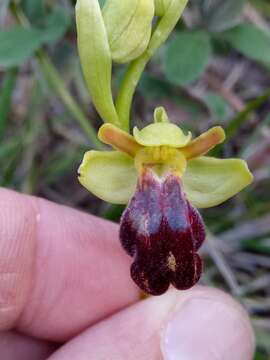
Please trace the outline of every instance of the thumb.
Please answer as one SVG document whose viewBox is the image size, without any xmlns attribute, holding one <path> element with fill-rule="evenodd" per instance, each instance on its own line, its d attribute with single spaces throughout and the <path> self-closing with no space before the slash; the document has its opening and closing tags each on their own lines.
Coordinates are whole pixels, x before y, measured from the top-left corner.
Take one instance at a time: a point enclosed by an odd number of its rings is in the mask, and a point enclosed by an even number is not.
<svg viewBox="0 0 270 360">
<path fill-rule="evenodd" d="M 53 355 L 49 360 L 82 360 L 86 359 L 107 360 L 151 360 L 160 359 L 162 355 L 165 360 L 211 360 L 215 359 L 230 360 L 252 360 L 254 350 L 254 338 L 252 329 L 247 315 L 240 305 L 223 292 L 205 287 L 196 287 L 191 290 L 182 292 L 170 291 L 164 296 L 149 298 L 134 305 L 93 326 L 64 346 Z"/>
<path fill-rule="evenodd" d="M 218 290 L 203 288 L 199 288 L 185 295 L 186 299 L 181 301 L 176 307 L 175 311 L 171 313 L 162 332 L 161 348 L 166 360 L 212 360 L 216 359 L 229 360 L 246 360 L 253 359 L 253 355 L 255 344 L 253 332 L 248 316 L 244 309 L 234 300 L 228 295 Z"/>
</svg>

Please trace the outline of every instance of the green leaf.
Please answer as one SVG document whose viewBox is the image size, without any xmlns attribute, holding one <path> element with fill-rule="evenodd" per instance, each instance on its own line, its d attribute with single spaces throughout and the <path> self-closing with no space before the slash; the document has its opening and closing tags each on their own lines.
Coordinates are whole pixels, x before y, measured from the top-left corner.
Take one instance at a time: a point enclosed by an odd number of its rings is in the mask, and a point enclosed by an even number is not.
<svg viewBox="0 0 270 360">
<path fill-rule="evenodd" d="M 270 35 L 264 31 L 252 24 L 244 23 L 230 30 L 223 33 L 222 38 L 229 42 L 232 46 L 244 55 L 254 60 L 262 62 L 270 63 Z"/>
<path fill-rule="evenodd" d="M 35 29 L 28 29 L 18 26 L 9 29 L 0 31 L 0 65 L 7 67 L 12 67 L 20 65 L 32 56 L 35 51 L 39 49 L 43 41 L 42 33 Z"/>
<path fill-rule="evenodd" d="M 43 35 L 43 41 L 46 43 L 54 43 L 64 35 L 71 22 L 71 18 L 68 12 L 60 8 L 58 8 L 52 13 L 48 16 L 46 20 L 46 24 L 43 30 L 42 29 Z"/>
<path fill-rule="evenodd" d="M 117 204 L 126 204 L 133 195 L 135 191 L 137 179 L 137 174 L 134 165 L 134 160 L 130 157 L 122 153 L 116 151 L 106 152 L 90 151 L 85 154 L 82 164 L 79 169 L 79 180 L 82 185 L 98 197 L 110 203 Z"/>
<path fill-rule="evenodd" d="M 211 45 L 209 37 L 206 32 L 198 31 L 196 32 L 183 32 L 178 34 L 170 41 L 165 49 L 163 59 L 162 58 L 164 72 L 168 80 L 173 84 L 182 86 L 187 85 L 198 79 L 205 69 L 209 61 L 211 53 Z"/>
<path fill-rule="evenodd" d="M 23 10 L 30 22 L 32 26 L 42 31 L 44 43 L 53 43 L 63 36 L 66 30 L 71 23 L 71 17 L 66 9 L 57 5 L 52 8 L 51 12 L 47 11 L 43 0 L 23 0 L 21 3 L 22 10 Z"/>
<path fill-rule="evenodd" d="M 46 20 L 46 15 L 45 4 L 44 0 L 21 0 L 20 5 L 27 18 L 29 19 L 32 25 L 38 26 L 42 24 L 43 24 L 44 20 Z"/>
<path fill-rule="evenodd" d="M 235 195 L 252 182 L 253 177 L 249 170 L 245 161 L 238 159 L 224 159 L 226 160 L 208 157 L 201 157 L 187 162 L 187 169 L 183 176 L 184 189 L 187 195 L 188 200 L 197 208 L 206 208 L 218 205 Z"/>
<path fill-rule="evenodd" d="M 203 21 L 207 26 L 210 31 L 223 31 L 232 27 L 239 23 L 243 9 L 247 1 L 245 0 L 209 0 L 200 0 L 200 7 L 202 15 Z"/>
</svg>

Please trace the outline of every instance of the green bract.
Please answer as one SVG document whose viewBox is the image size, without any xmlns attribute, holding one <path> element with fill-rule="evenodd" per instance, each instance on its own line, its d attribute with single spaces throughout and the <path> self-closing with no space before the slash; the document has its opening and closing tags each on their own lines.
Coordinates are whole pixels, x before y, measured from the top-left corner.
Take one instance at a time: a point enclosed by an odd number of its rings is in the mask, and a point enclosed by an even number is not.
<svg viewBox="0 0 270 360">
<path fill-rule="evenodd" d="M 195 207 L 202 208 L 211 207 L 220 204 L 240 191 L 252 182 L 253 177 L 249 170 L 245 161 L 238 159 L 219 159 L 201 156 L 218 144 L 224 141 L 224 131 L 219 127 L 213 128 L 199 137 L 191 141 L 191 134 L 186 136 L 178 126 L 169 123 L 165 111 L 159 108 L 155 115 L 159 114 L 158 119 L 154 117 L 156 122 L 141 130 L 135 129 L 133 137 L 112 125 L 103 125 L 99 132 L 100 140 L 113 146 L 117 151 L 106 152 L 90 151 L 86 153 L 79 169 L 79 179 L 83 186 L 100 198 L 106 201 L 117 204 L 126 204 L 134 194 L 138 177 L 143 167 L 158 168 L 157 176 L 163 176 L 159 168 L 163 168 L 165 172 L 172 171 L 182 178 L 187 198 Z M 160 131 L 162 126 L 164 130 Z"/>
<path fill-rule="evenodd" d="M 78 46 L 82 68 L 91 97 L 94 104 L 101 117 L 107 121 L 115 124 L 119 124 L 118 116 L 114 105 L 111 88 L 112 59 L 107 34 L 98 0 L 78 0 L 76 6 L 76 18 L 78 38 Z"/>
</svg>

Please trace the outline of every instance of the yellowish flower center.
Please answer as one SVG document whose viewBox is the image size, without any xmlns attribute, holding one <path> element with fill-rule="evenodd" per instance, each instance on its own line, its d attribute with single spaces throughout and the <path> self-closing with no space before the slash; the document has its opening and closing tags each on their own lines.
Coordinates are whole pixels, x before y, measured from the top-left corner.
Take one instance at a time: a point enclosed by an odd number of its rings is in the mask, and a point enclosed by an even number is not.
<svg viewBox="0 0 270 360">
<path fill-rule="evenodd" d="M 178 150 L 172 147 L 166 146 L 160 146 L 156 147 L 147 147 L 143 148 L 136 153 L 135 160 L 135 167 L 140 174 L 144 167 L 151 167 L 159 176 L 169 171 L 179 176 L 183 175 L 186 168 L 186 160 L 183 154 Z"/>
</svg>

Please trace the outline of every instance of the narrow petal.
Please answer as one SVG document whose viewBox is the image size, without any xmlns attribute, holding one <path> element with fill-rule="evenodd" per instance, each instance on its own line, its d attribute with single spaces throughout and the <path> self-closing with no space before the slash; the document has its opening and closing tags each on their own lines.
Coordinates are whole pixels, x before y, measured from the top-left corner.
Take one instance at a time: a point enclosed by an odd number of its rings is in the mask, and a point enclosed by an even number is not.
<svg viewBox="0 0 270 360">
<path fill-rule="evenodd" d="M 181 149 L 182 154 L 183 153 L 187 160 L 199 157 L 204 155 L 217 145 L 221 143 L 225 140 L 225 133 L 221 126 L 217 126 L 210 129 L 196 138 L 185 147 Z"/>
<path fill-rule="evenodd" d="M 98 134 L 98 138 L 104 143 L 108 145 L 110 145 L 115 149 L 125 153 L 130 156 L 134 157 L 139 150 L 143 148 L 135 141 L 134 137 L 117 127 L 111 124 L 103 124 L 99 130 Z"/>
<path fill-rule="evenodd" d="M 137 174 L 134 165 L 134 160 L 129 156 L 116 151 L 106 152 L 90 151 L 85 154 L 82 164 L 79 169 L 79 180 L 81 184 L 98 197 L 108 202 L 116 204 L 126 204 L 133 195 L 135 191 L 137 179 Z"/>
<path fill-rule="evenodd" d="M 188 161 L 186 171 L 183 176 L 184 188 L 188 199 L 196 208 L 206 208 L 218 205 L 225 201 L 239 192 L 252 182 L 253 178 L 245 161 L 238 159 L 225 159 L 225 160 L 208 157 L 202 157 Z"/>
</svg>

